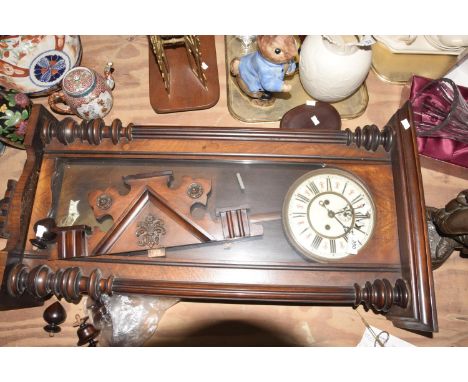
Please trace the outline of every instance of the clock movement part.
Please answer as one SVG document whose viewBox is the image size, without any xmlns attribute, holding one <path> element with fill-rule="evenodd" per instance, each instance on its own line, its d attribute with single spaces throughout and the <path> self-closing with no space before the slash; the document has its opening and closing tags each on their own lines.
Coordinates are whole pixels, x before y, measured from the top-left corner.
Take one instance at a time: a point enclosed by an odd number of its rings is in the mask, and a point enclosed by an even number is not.
<svg viewBox="0 0 468 382">
<path fill-rule="evenodd" d="M 87 323 L 89 318 L 88 316 L 81 318 L 78 314 L 75 316 L 76 320 L 74 327 L 78 327 L 77 334 L 79 341 L 77 342 L 77 346 L 83 346 L 88 344 L 88 347 L 96 347 L 98 341 L 94 340 L 100 335 L 100 330 L 96 329 L 93 324 Z"/>
</svg>

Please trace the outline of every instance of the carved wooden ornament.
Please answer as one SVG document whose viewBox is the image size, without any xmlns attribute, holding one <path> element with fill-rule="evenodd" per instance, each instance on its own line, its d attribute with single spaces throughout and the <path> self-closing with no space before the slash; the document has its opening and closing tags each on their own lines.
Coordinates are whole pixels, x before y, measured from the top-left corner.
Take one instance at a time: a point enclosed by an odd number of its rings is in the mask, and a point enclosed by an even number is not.
<svg viewBox="0 0 468 382">
<path fill-rule="evenodd" d="M 114 223 L 107 233 L 95 230 L 88 240 L 91 250 L 90 256 L 164 248 L 242 238 L 242 237 L 263 235 L 262 225 L 248 223 L 247 206 L 220 208 L 217 212 L 219 218 L 214 221 L 208 213 L 200 219 L 195 219 L 190 211 L 195 204 L 206 206 L 212 186 L 210 179 L 183 177 L 178 187 L 170 187 L 173 180 L 171 171 L 141 174 L 124 177 L 123 182 L 131 190 L 123 196 L 115 187 L 89 192 L 88 201 L 98 222 L 107 216 L 113 217 Z"/>
</svg>

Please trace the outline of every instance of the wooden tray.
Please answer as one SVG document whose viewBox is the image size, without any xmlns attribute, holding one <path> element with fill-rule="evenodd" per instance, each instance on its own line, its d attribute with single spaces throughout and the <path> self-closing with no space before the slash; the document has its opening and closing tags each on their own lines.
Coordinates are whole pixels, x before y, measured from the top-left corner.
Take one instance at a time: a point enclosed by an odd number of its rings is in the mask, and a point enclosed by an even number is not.
<svg viewBox="0 0 468 382">
<path fill-rule="evenodd" d="M 149 89 L 150 103 L 156 113 L 168 113 L 185 111 L 206 109 L 212 107 L 218 102 L 220 93 L 217 64 L 215 42 L 214 36 L 199 36 L 200 40 L 200 48 L 203 62 L 207 65 L 205 72 L 207 80 L 207 89 L 205 89 L 191 69 L 186 52 L 185 47 L 170 48 L 164 49 L 170 69 L 171 75 L 171 91 L 169 95 L 165 88 L 163 80 L 150 43 L 149 45 Z"/>
</svg>

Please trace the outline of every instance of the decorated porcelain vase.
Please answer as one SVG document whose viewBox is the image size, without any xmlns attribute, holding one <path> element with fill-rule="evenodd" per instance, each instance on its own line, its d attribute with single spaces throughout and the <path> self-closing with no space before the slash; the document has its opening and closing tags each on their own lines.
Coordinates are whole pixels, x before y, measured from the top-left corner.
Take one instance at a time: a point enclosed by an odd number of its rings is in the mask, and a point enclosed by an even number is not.
<svg viewBox="0 0 468 382">
<path fill-rule="evenodd" d="M 94 70 L 84 67 L 77 67 L 69 71 L 62 80 L 62 90 L 49 96 L 49 105 L 53 111 L 62 114 L 74 114 L 86 120 L 90 120 L 98 118 L 102 118 L 109 113 L 113 105 L 113 99 L 112 90 L 114 83 L 111 73 L 111 63 L 109 63 L 104 72 L 104 77 L 100 75 Z"/>
<path fill-rule="evenodd" d="M 344 99 L 353 94 L 364 82 L 371 67 L 372 53 L 370 46 L 362 46 L 354 36 L 327 36 L 313 35 L 306 37 L 301 47 L 299 71 L 301 83 L 308 94 L 315 99 L 326 102 L 336 102 Z"/>
<path fill-rule="evenodd" d="M 0 86 L 34 96 L 46 95 L 56 90 L 66 73 L 80 62 L 82 49 L 79 36 L 61 35 L 18 35 L 16 36 L 0 36 Z"/>
</svg>

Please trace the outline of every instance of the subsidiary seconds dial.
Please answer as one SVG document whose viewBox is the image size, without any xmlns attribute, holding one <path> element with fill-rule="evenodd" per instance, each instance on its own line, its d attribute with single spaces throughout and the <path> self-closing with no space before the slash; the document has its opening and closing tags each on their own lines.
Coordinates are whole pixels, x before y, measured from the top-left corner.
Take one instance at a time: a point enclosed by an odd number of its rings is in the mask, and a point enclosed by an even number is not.
<svg viewBox="0 0 468 382">
<path fill-rule="evenodd" d="M 375 221 L 375 208 L 370 194 L 362 182 L 349 172 L 332 168 L 324 168 L 307 173 L 294 182 L 290 188 L 284 202 L 282 218 L 285 232 L 291 244 L 301 253 L 309 258 L 320 261 L 334 260 L 358 254 L 371 237 Z"/>
</svg>

